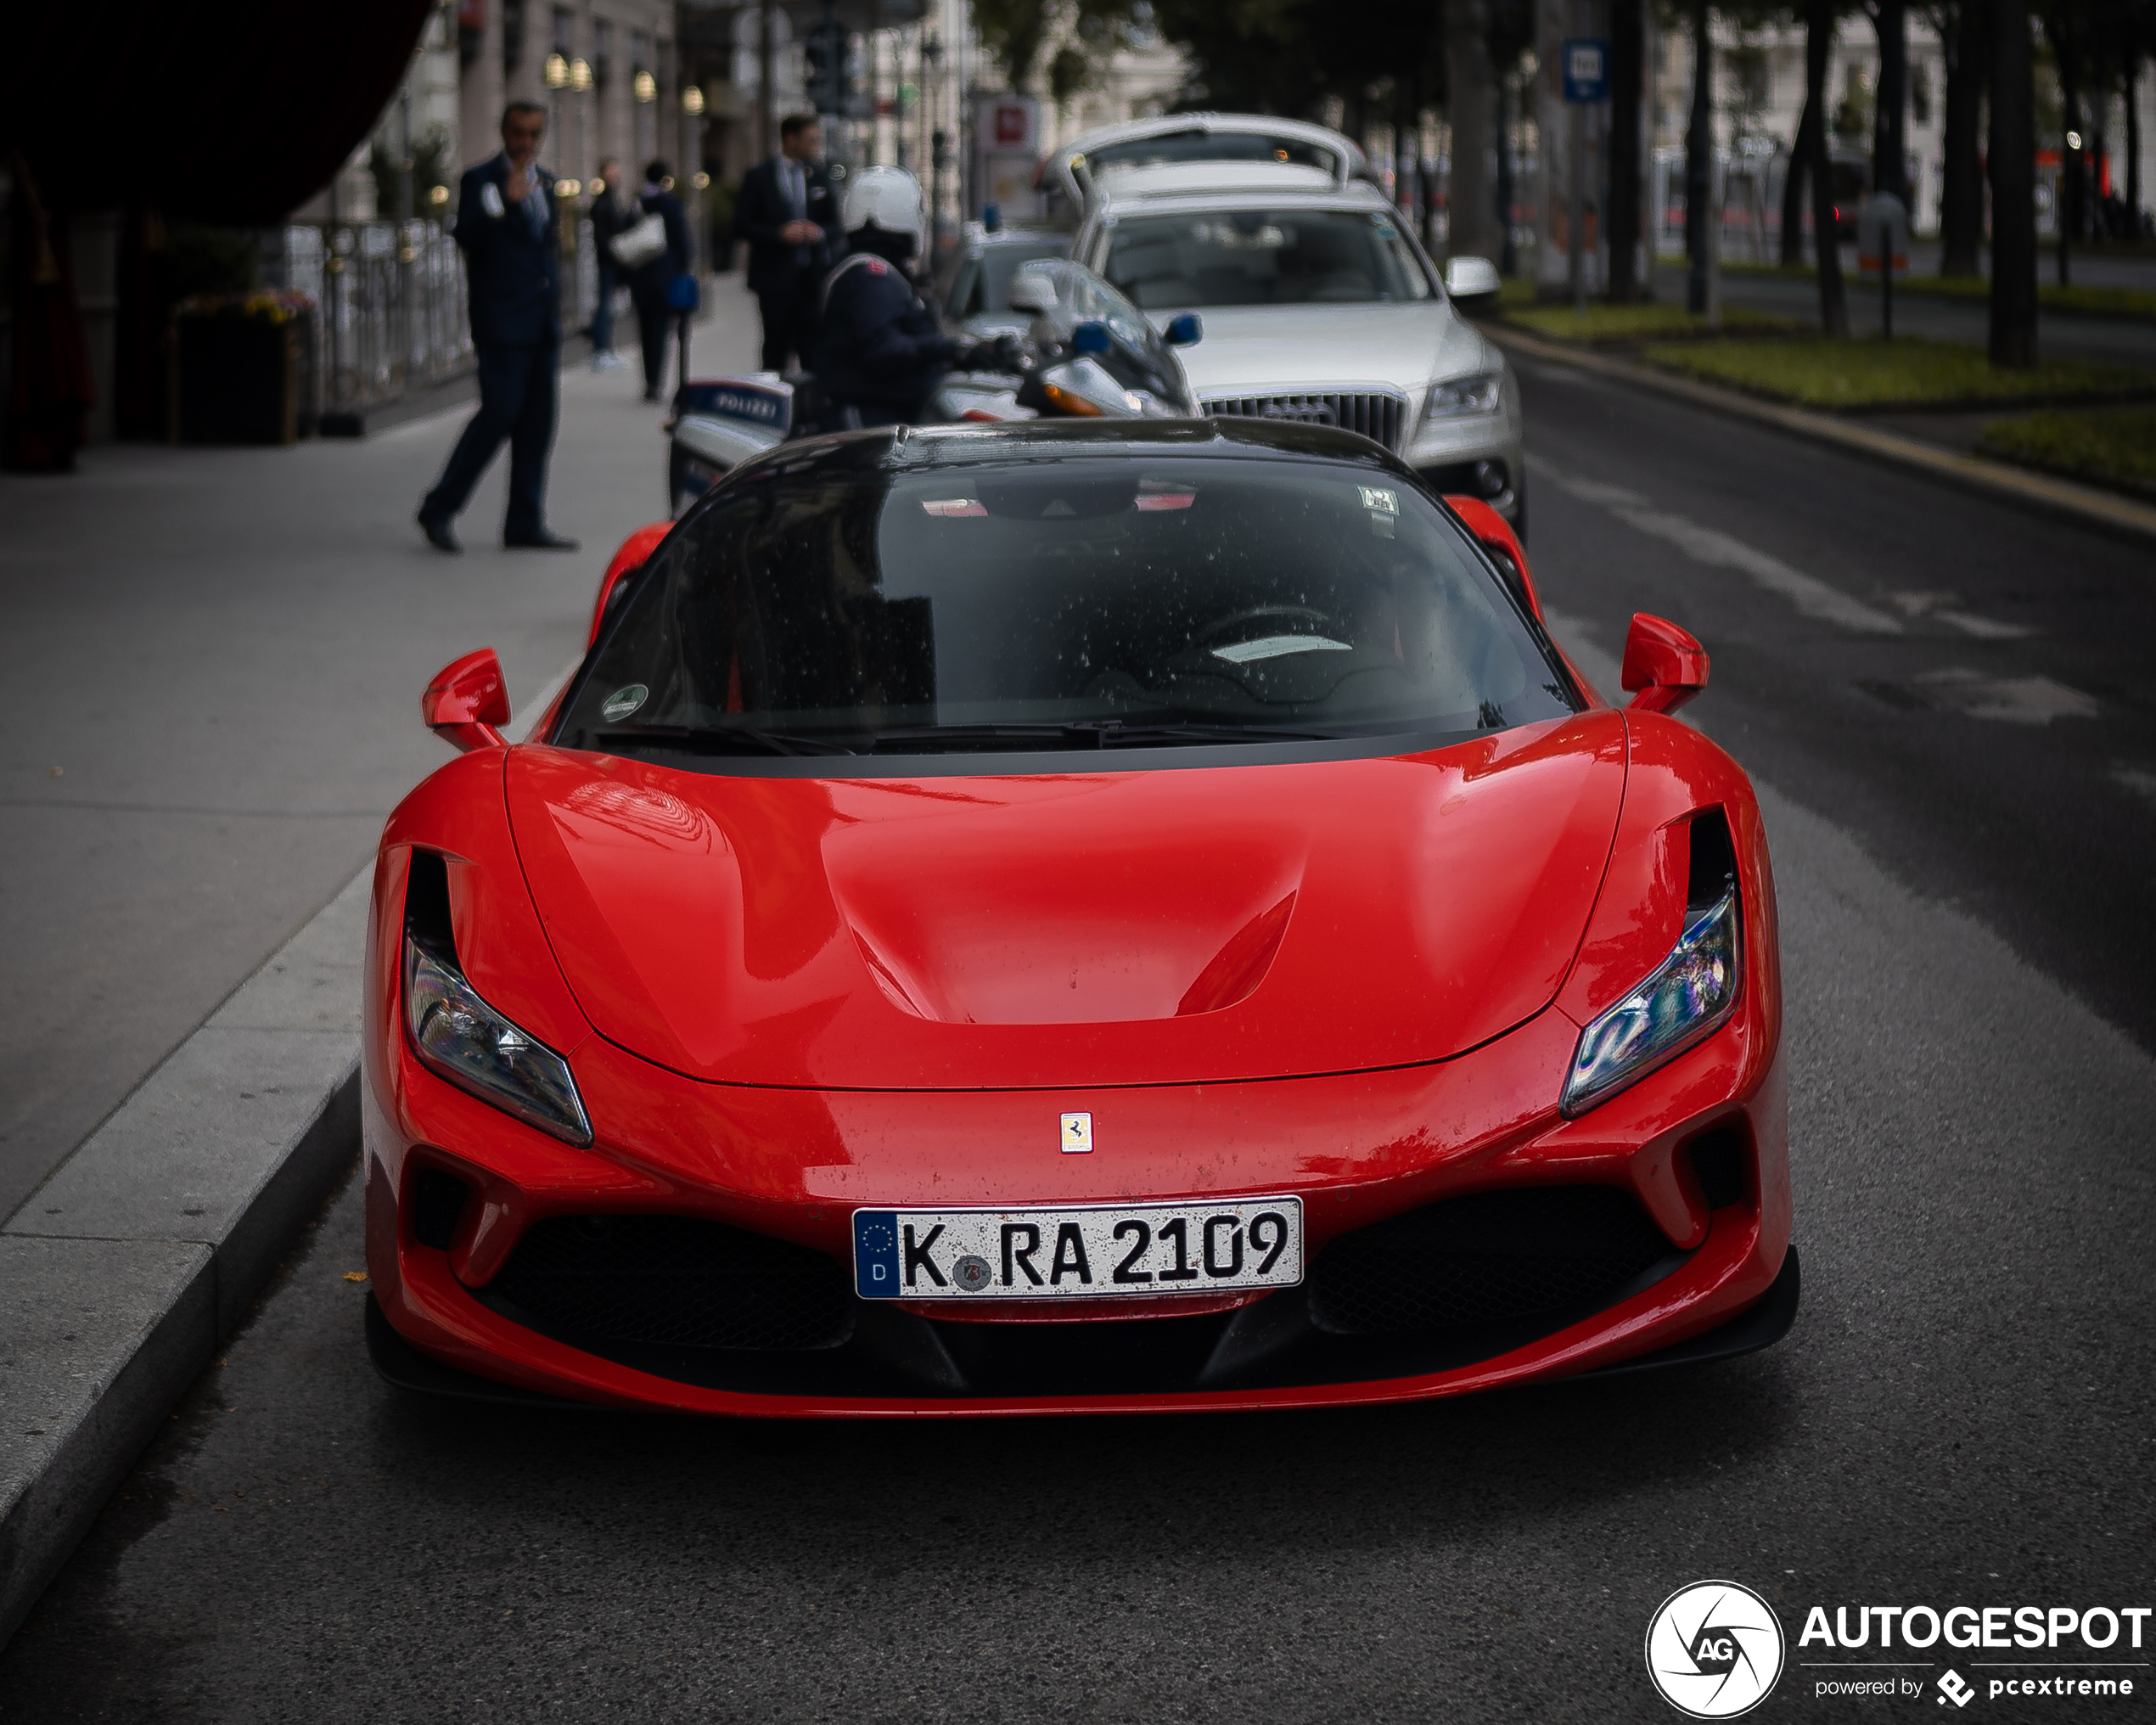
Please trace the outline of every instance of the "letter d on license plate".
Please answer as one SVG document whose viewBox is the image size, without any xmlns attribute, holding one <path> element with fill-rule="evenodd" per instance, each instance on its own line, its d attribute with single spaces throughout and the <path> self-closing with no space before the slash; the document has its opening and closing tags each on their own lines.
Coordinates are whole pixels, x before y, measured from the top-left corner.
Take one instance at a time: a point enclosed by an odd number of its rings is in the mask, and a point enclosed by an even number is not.
<svg viewBox="0 0 2156 1725">
<path fill-rule="evenodd" d="M 1028 1299 L 1169 1295 L 1279 1288 L 1299 1284 L 1304 1273 L 1300 1200 L 1287 1195 L 1219 1202 L 989 1210 L 858 1210 L 853 1214 L 857 1293 L 869 1299 Z"/>
</svg>

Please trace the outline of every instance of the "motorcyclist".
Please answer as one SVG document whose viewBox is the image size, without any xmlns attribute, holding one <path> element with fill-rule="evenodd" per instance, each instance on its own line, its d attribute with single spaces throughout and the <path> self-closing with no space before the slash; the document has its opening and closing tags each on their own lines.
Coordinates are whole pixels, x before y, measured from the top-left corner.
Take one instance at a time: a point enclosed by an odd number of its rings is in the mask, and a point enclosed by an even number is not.
<svg viewBox="0 0 2156 1725">
<path fill-rule="evenodd" d="M 984 351 L 941 333 L 935 316 L 916 291 L 911 273 L 926 234 L 926 216 L 919 182 L 907 170 L 880 166 L 859 171 L 847 188 L 842 218 L 850 249 L 825 279 L 817 380 L 831 409 L 828 423 L 847 426 L 876 426 L 916 423 L 930 417 L 928 406 L 945 371 Z"/>
</svg>

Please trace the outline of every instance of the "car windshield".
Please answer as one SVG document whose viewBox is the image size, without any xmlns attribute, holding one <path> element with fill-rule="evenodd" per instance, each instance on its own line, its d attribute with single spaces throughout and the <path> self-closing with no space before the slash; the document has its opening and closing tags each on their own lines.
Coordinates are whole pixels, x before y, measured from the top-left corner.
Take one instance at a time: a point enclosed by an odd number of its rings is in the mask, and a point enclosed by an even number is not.
<svg viewBox="0 0 2156 1725">
<path fill-rule="evenodd" d="M 1105 277 L 1146 311 L 1267 305 L 1422 301 L 1435 291 L 1419 259 L 1392 217 L 1383 211 L 1240 208 L 1120 220 L 1112 229 Z"/>
<path fill-rule="evenodd" d="M 961 263 L 945 296 L 946 316 L 959 319 L 979 315 L 1008 312 L 1008 289 L 1019 269 L 1028 261 L 1061 257 L 1068 248 L 1065 241 L 1049 237 L 1037 241 L 1015 241 L 984 247 L 978 256 L 968 256 Z"/>
<path fill-rule="evenodd" d="M 1577 700 L 1544 644 L 1450 517 L 1407 481 L 1371 466 L 1298 458 L 1120 451 L 894 469 L 864 460 L 858 443 L 824 460 L 744 471 L 676 529 L 615 611 L 552 738 L 559 745 L 616 752 L 731 756 L 922 753 L 1297 741 L 1482 732 L 1574 711 Z"/>
<path fill-rule="evenodd" d="M 1303 139 L 1258 132 L 1212 132 L 1195 129 L 1114 143 L 1089 152 L 1081 161 L 1097 175 L 1106 169 L 1199 162 L 1250 162 L 1287 163 L 1317 168 L 1329 173 L 1338 171 L 1339 153 Z"/>
</svg>

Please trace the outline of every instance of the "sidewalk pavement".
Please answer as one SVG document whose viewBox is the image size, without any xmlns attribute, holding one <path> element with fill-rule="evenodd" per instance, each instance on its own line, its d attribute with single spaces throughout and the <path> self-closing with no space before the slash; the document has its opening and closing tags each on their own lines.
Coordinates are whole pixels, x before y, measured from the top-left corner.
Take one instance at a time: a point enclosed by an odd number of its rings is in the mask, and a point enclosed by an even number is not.
<svg viewBox="0 0 2156 1725">
<path fill-rule="evenodd" d="M 418 722 L 418 698 L 432 671 L 472 647 L 497 647 L 520 707 L 578 651 L 599 571 L 626 532 L 666 513 L 662 408 L 643 404 L 637 373 L 566 372 L 550 491 L 553 525 L 584 542 L 577 555 L 501 549 L 506 452 L 458 525 L 467 554 L 451 559 L 424 544 L 412 516 L 471 411 L 461 404 L 358 442 L 323 440 L 283 449 L 106 446 L 87 452 L 78 475 L 0 478 L 0 789 L 12 840 L 0 857 L 0 934 L 13 1007 L 0 1017 L 0 1216 L 6 1214 L 261 961 L 330 898 L 366 857 L 387 810 L 446 756 Z M 722 279 L 694 349 L 698 370 L 754 362 L 754 301 Z"/>
<path fill-rule="evenodd" d="M 417 698 L 434 669 L 482 643 L 501 651 L 519 716 L 529 716 L 580 652 L 598 575 L 622 537 L 666 513 L 663 409 L 643 404 L 637 373 L 566 373 L 550 497 L 553 525 L 585 541 L 578 555 L 499 549 L 507 459 L 498 459 L 460 525 L 468 553 L 452 559 L 425 546 L 411 517 L 469 413 L 462 404 L 367 440 L 278 449 L 93 448 L 77 475 L 0 480 L 0 790 L 12 840 L 0 855 L 0 930 L 12 1003 L 0 1027 L 0 1643 L 36 1600 L 176 1398 L 241 1322 L 276 1263 L 359 1147 L 356 1066 L 368 859 L 389 807 L 447 755 L 419 724 Z M 754 302 L 721 280 L 696 342 L 696 371 L 736 368 L 754 359 Z"/>
</svg>

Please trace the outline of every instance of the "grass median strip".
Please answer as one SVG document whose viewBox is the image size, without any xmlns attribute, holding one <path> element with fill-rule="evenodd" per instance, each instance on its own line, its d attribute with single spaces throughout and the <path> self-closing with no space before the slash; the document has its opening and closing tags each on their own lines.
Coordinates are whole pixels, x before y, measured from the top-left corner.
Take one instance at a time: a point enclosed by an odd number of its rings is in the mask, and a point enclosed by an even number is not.
<svg viewBox="0 0 2156 1725">
<path fill-rule="evenodd" d="M 1682 304 L 1661 301 L 1629 304 L 1590 303 L 1582 316 L 1569 304 L 1508 307 L 1504 315 L 1508 323 L 1547 340 L 1583 342 L 1636 342 L 1709 333 L 1704 316 L 1689 313 Z M 1734 335 L 1790 333 L 1801 327 L 1793 319 L 1738 307 L 1723 307 L 1722 332 Z"/>
<path fill-rule="evenodd" d="M 1703 381 L 1811 408 L 1839 411 L 1898 407 L 1976 407 L 2060 399 L 2116 397 L 2156 392 L 2156 371 L 2053 357 L 2029 370 L 1996 369 L 1977 346 L 1906 337 L 1896 340 L 1797 336 L 1730 342 L 1658 343 L 1645 349 L 1648 363 Z"/>
<path fill-rule="evenodd" d="M 2156 407 L 2118 407 L 2075 411 L 2045 411 L 1986 425 L 1976 446 L 1979 453 L 2028 467 L 2156 497 Z"/>
</svg>

